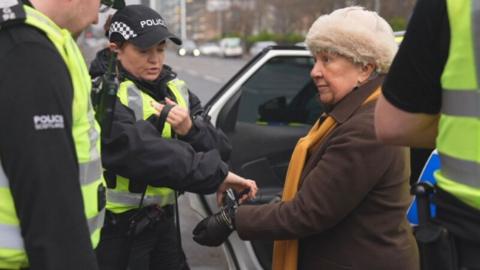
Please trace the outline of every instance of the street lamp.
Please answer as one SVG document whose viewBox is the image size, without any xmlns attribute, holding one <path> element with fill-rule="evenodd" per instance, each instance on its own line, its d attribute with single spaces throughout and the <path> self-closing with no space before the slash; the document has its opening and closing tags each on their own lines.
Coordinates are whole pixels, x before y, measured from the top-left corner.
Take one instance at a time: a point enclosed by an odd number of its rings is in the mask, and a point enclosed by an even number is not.
<svg viewBox="0 0 480 270">
<path fill-rule="evenodd" d="M 221 37 L 223 37 L 223 12 L 226 10 L 230 9 L 231 4 L 230 0 L 207 0 L 207 10 L 210 12 L 217 12 L 217 26 L 220 38 Z"/>
<path fill-rule="evenodd" d="M 186 39 L 186 0 L 180 0 L 180 21 L 181 35 L 181 39 L 184 40 Z"/>
<path fill-rule="evenodd" d="M 374 5 L 374 9 L 379 15 L 380 13 L 381 5 L 380 0 L 375 0 Z"/>
<path fill-rule="evenodd" d="M 156 7 L 156 0 L 150 0 L 150 8 L 155 9 L 153 10 L 157 10 Z"/>
</svg>

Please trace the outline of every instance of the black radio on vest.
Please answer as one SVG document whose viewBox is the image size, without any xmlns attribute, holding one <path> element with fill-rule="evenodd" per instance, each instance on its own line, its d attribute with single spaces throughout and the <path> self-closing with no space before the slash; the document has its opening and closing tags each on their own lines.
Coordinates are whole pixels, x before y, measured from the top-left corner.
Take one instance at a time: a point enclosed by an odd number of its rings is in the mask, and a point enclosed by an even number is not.
<svg viewBox="0 0 480 270">
<path fill-rule="evenodd" d="M 99 77 L 93 81 L 92 92 L 92 100 L 95 111 L 95 116 L 101 127 L 101 133 L 102 137 L 106 138 L 110 136 L 111 129 L 113 118 L 114 111 L 119 83 L 116 74 L 116 55 L 112 53 L 107 70 L 103 76 Z"/>
</svg>

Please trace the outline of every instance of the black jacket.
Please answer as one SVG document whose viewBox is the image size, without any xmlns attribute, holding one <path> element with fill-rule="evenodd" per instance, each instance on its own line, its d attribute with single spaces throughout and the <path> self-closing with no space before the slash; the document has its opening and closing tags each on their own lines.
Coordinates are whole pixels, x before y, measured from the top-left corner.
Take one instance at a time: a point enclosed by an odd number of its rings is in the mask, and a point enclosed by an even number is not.
<svg viewBox="0 0 480 270">
<path fill-rule="evenodd" d="M 72 105 L 74 92 L 69 72 L 59 52 L 43 32 L 33 27 L 21 23 L 0 29 L 0 106 L 3 110 L 0 114 L 0 161 L 6 175 L 19 221 L 24 244 L 31 270 L 43 269 L 56 270 L 89 270 L 98 269 L 97 262 L 92 247 L 86 220 L 79 182 L 78 163 L 72 133 Z M 34 122 L 35 116 L 56 115 L 63 119 L 63 126 L 55 128 L 37 129 Z M 0 203 L 5 203 L 1 194 Z"/>
<path fill-rule="evenodd" d="M 229 157 L 232 148 L 223 132 L 213 127 L 206 116 L 202 115 L 204 111 L 197 96 L 189 91 L 189 103 L 193 126 L 189 133 L 185 137 L 177 136 L 177 139 L 164 139 L 155 126 L 156 116 L 152 116 L 148 119 L 136 121 L 133 111 L 117 99 L 111 135 L 108 139 L 102 139 L 102 159 L 104 168 L 108 170 L 110 174 L 120 175 L 138 183 L 144 183 L 154 186 L 163 186 L 178 190 L 205 194 L 214 192 L 228 174 L 228 167 L 225 162 Z M 155 82 L 147 82 L 138 80 L 126 72 L 119 65 L 120 79 L 128 79 L 134 82 L 137 87 L 158 101 L 163 101 L 165 97 L 174 98 L 165 85 L 177 76 L 168 66 L 164 66 L 161 74 Z M 109 53 L 106 49 L 98 53 L 96 58 L 92 63 L 90 70 L 92 77 L 102 75 L 106 69 Z"/>
</svg>

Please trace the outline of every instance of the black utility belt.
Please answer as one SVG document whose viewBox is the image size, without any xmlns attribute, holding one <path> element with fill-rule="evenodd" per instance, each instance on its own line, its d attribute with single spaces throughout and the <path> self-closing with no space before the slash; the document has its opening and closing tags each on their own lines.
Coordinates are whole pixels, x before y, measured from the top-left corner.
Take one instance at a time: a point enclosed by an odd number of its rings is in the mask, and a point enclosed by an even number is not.
<svg viewBox="0 0 480 270">
<path fill-rule="evenodd" d="M 415 227 L 415 235 L 420 248 L 421 258 L 422 270 L 449 270 L 472 269 L 480 269 L 480 229 L 478 225 L 480 222 L 480 210 L 472 208 L 456 198 L 451 194 L 437 186 L 433 199 L 436 205 L 436 216 L 432 221 L 426 224 Z"/>
<path fill-rule="evenodd" d="M 115 218 L 120 222 L 129 220 L 134 216 L 141 214 L 147 214 L 154 215 L 163 216 L 167 218 L 169 217 L 173 217 L 174 210 L 174 206 L 171 204 L 161 207 L 155 204 L 152 205 L 144 206 L 140 208 L 136 208 L 126 211 L 122 213 L 114 213 L 108 210 L 106 211 L 107 215 L 107 217 L 111 216 Z"/>
<path fill-rule="evenodd" d="M 152 228 L 159 223 L 167 220 L 173 218 L 174 214 L 174 205 L 168 205 L 161 207 L 157 205 L 150 205 L 146 206 L 126 211 L 126 212 L 117 214 L 107 210 L 106 213 L 106 226 L 114 226 L 123 231 L 128 235 L 137 235 L 143 231 L 148 228 Z"/>
<path fill-rule="evenodd" d="M 433 201 L 437 207 L 435 220 L 444 227 L 448 229 L 448 231 L 457 237 L 476 243 L 480 243 L 480 220 L 480 209 L 477 209 L 470 206 L 461 201 L 448 192 L 437 186 L 436 191 L 433 197 Z"/>
</svg>

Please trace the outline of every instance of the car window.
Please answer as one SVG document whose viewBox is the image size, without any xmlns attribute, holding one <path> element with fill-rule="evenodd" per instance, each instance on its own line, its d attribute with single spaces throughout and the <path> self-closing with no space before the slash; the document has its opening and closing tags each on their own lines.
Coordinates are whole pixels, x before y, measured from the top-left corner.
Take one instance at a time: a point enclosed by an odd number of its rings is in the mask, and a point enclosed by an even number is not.
<svg viewBox="0 0 480 270">
<path fill-rule="evenodd" d="M 238 121 L 254 123 L 261 125 L 293 125 L 302 124 L 311 125 L 316 121 L 323 110 L 317 99 L 317 91 L 309 74 L 313 66 L 313 59 L 310 57 L 277 57 L 271 59 L 256 72 L 241 88 L 242 94 L 239 106 Z"/>
</svg>

